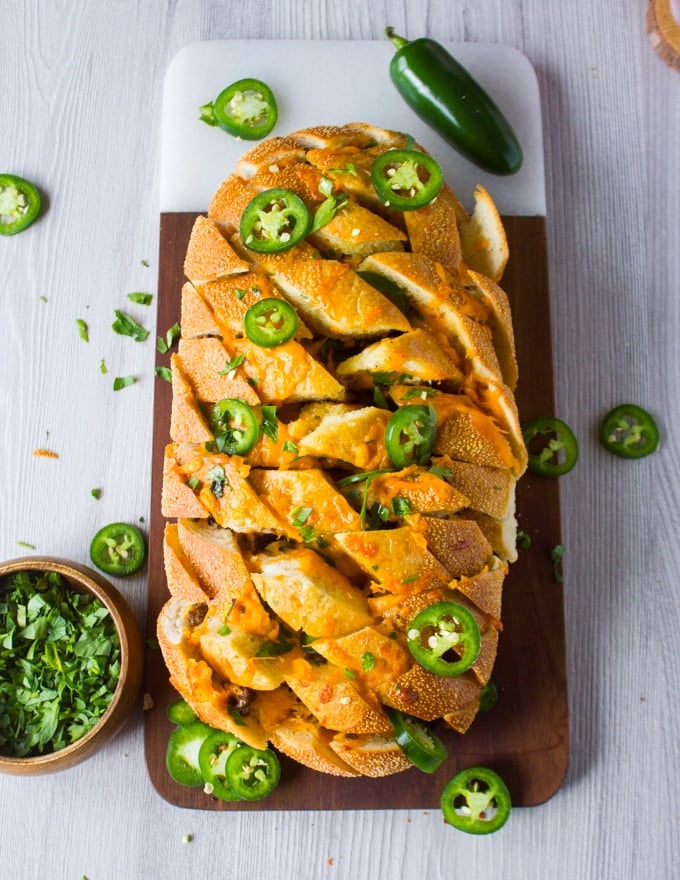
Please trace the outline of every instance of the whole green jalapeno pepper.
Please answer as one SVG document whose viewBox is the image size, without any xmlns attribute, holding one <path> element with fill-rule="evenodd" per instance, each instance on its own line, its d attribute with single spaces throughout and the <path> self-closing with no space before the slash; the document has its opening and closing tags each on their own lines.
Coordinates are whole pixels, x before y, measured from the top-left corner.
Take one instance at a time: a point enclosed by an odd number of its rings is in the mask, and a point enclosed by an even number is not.
<svg viewBox="0 0 680 880">
<path fill-rule="evenodd" d="M 461 64 L 440 44 L 428 38 L 409 41 L 395 34 L 391 27 L 386 27 L 385 34 L 398 49 L 390 64 L 391 79 L 398 91 L 417 115 L 463 155 L 483 169 L 498 175 L 508 175 L 516 173 L 522 165 L 523 153 L 517 137 L 508 121 L 489 95 Z"/>
</svg>

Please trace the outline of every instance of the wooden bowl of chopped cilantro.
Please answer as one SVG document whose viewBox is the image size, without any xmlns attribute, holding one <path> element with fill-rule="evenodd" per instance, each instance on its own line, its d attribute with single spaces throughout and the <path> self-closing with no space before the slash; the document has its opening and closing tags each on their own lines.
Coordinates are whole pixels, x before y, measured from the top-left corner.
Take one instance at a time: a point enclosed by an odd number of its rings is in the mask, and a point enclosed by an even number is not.
<svg viewBox="0 0 680 880">
<path fill-rule="evenodd" d="M 142 644 L 135 617 L 122 595 L 103 577 L 85 566 L 55 558 L 24 557 L 0 564 L 0 772 L 22 775 L 43 774 L 67 768 L 91 756 L 118 731 L 136 702 L 141 683 L 143 659 Z"/>
</svg>

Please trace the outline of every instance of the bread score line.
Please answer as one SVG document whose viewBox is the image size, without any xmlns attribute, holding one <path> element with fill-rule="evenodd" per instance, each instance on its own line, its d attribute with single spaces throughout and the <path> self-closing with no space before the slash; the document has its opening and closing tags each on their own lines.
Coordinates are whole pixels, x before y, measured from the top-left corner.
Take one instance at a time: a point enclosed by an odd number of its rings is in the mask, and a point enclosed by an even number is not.
<svg viewBox="0 0 680 880">
<path fill-rule="evenodd" d="M 181 291 L 181 340 L 171 359 L 172 409 L 163 480 L 164 562 L 170 596 L 158 618 L 158 638 L 172 684 L 207 724 L 231 732 L 253 747 L 273 746 L 305 766 L 337 776 L 384 776 L 413 766 L 395 741 L 389 708 L 466 733 L 477 714 L 481 690 L 491 677 L 500 633 L 503 580 L 516 556 L 515 485 L 527 463 L 513 392 L 518 378 L 510 306 L 500 283 L 509 251 L 500 217 L 487 190 L 478 186 L 471 216 L 447 184 L 425 208 L 401 212 L 384 205 L 371 185 L 370 168 L 377 154 L 410 146 L 405 135 L 362 123 L 312 128 L 260 142 L 242 157 L 193 227 L 183 267 L 187 280 Z M 242 212 L 256 194 L 278 186 L 296 193 L 313 213 L 329 183 L 348 200 L 327 224 L 287 251 L 268 254 L 250 252 L 238 235 Z M 476 661 L 461 676 L 438 676 L 416 662 L 406 645 L 410 622 L 420 611 L 442 601 L 454 601 L 474 615 L 482 641 Z M 415 403 L 431 407 L 437 428 L 430 461 L 394 468 L 385 439 L 386 422 L 400 407 Z M 211 406 L 226 398 L 247 402 L 262 426 L 256 444 L 243 456 L 217 451 L 209 416 Z M 296 334 L 282 345 L 261 348 L 244 333 L 245 312 L 262 298 L 286 300 L 299 317 Z M 399 288 L 399 301 L 384 295 L 380 278 Z"/>
</svg>

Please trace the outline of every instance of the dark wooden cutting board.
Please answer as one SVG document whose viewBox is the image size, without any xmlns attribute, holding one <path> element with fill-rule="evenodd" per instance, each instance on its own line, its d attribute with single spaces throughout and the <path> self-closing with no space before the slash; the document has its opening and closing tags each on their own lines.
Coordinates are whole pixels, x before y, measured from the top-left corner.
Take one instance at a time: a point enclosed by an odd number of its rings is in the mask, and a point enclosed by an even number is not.
<svg viewBox="0 0 680 880">
<path fill-rule="evenodd" d="M 560 544 L 559 482 L 526 474 L 519 483 L 517 497 L 519 526 L 531 539 L 531 546 L 521 552 L 504 585 L 503 630 L 493 677 L 500 695 L 495 710 L 478 717 L 464 737 L 444 728 L 436 730 L 448 746 L 449 758 L 436 774 L 426 775 L 415 769 L 383 779 L 340 779 L 303 768 L 282 757 L 282 782 L 272 795 L 261 802 L 227 804 L 210 798 L 200 789 L 183 788 L 172 781 L 165 768 L 165 751 L 172 726 L 166 717 L 166 706 L 178 696 L 170 686 L 160 650 L 149 646 L 146 655 L 146 690 L 154 704 L 145 714 L 145 754 L 151 781 L 162 797 L 177 806 L 215 810 L 438 809 L 441 789 L 457 769 L 479 763 L 497 770 L 509 786 L 514 806 L 530 806 L 542 803 L 558 790 L 566 773 L 569 745 L 563 585 L 556 580 L 550 550 Z M 502 284 L 512 303 L 520 373 L 517 398 L 522 420 L 554 413 L 549 291 L 544 217 L 504 216 L 511 256 Z M 152 465 L 152 501 L 150 529 L 147 640 L 154 644 L 156 617 L 168 595 L 163 568 L 163 520 L 160 504 L 164 448 L 169 438 L 171 385 L 158 380 L 155 393 Z M 157 333 L 162 334 L 179 319 L 183 259 L 196 213 L 165 213 L 161 215 Z M 158 355 L 158 365 L 169 365 L 169 355 Z"/>
</svg>

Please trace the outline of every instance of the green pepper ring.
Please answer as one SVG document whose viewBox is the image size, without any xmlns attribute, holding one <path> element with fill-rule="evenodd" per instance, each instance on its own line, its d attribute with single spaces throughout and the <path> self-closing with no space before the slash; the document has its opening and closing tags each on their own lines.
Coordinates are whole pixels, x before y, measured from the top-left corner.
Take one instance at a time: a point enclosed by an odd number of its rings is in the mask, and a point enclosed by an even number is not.
<svg viewBox="0 0 680 880">
<path fill-rule="evenodd" d="M 275 752 L 271 749 L 261 750 L 246 745 L 242 745 L 229 754 L 225 765 L 227 781 L 232 791 L 240 798 L 247 800 L 257 800 L 271 793 L 278 784 L 281 770 L 279 761 Z"/>
<path fill-rule="evenodd" d="M 140 570 L 146 560 L 146 543 L 144 537 L 139 529 L 133 525 L 121 522 L 108 524 L 100 529 L 93 537 L 90 547 L 90 557 L 93 563 L 101 570 L 110 575 L 121 577 L 129 576 Z"/>
<path fill-rule="evenodd" d="M 224 398 L 214 404 L 210 411 L 209 420 L 210 427 L 213 432 L 218 449 L 229 455 L 245 455 L 254 447 L 258 439 L 260 428 L 255 414 L 251 407 L 244 401 L 238 398 Z"/>
<path fill-rule="evenodd" d="M 555 477 L 561 476 L 572 470 L 578 459 L 578 442 L 570 427 L 560 419 L 550 416 L 541 416 L 528 421 L 522 427 L 522 432 L 525 444 L 529 447 L 530 442 L 536 437 L 554 434 L 555 439 L 546 444 L 540 452 L 532 454 L 529 449 L 528 467 L 531 471 L 542 476 Z M 564 459 L 560 462 L 556 457 L 559 452 L 564 452 Z"/>
<path fill-rule="evenodd" d="M 436 198 L 443 184 L 443 172 L 437 161 L 428 154 L 418 150 L 400 149 L 389 149 L 379 155 L 373 162 L 371 168 L 371 179 L 376 192 L 386 206 L 404 211 L 415 210 L 426 206 Z M 402 183 L 403 175 L 403 186 L 396 189 L 392 188 L 394 182 Z M 419 172 L 422 168 L 428 177 L 424 181 Z"/>
<path fill-rule="evenodd" d="M 474 766 L 460 771 L 446 784 L 441 796 L 441 808 L 446 822 L 459 830 L 472 834 L 479 835 L 493 833 L 505 825 L 511 813 L 511 797 L 506 785 L 499 775 L 486 767 Z"/>
<path fill-rule="evenodd" d="M 481 636 L 478 624 L 473 614 L 462 605 L 449 601 L 443 601 L 427 607 L 417 614 L 407 628 L 407 646 L 414 659 L 427 670 L 436 675 L 447 677 L 457 676 L 468 670 L 475 663 L 481 648 Z M 451 650 L 456 656 L 455 660 L 444 659 Z M 459 647 L 464 651 L 460 656 Z"/>
<path fill-rule="evenodd" d="M 277 298 L 265 298 L 256 302 L 250 306 L 244 317 L 244 327 L 247 337 L 258 346 L 265 347 L 274 347 L 285 343 L 294 337 L 299 325 L 299 321 L 296 310 L 285 300 Z"/>
<path fill-rule="evenodd" d="M 201 745 L 198 755 L 198 762 L 202 778 L 206 786 L 205 792 L 223 801 L 234 801 L 239 800 L 239 796 L 233 791 L 227 780 L 226 773 L 226 762 L 230 754 L 242 745 L 241 741 L 231 733 L 219 730 L 215 730 L 208 735 Z"/>
<path fill-rule="evenodd" d="M 40 212 L 42 202 L 40 194 L 36 186 L 24 178 L 10 174 L 0 174 L 0 234 L 7 236 L 16 234 L 28 228 L 37 218 Z M 9 223 L 4 221 L 3 217 L 10 217 Z"/>
<path fill-rule="evenodd" d="M 385 431 L 385 444 L 389 459 L 395 467 L 402 468 L 414 464 L 424 465 L 430 458 L 435 440 L 437 415 L 433 407 L 419 404 L 402 406 L 394 412 L 388 421 Z"/>
<path fill-rule="evenodd" d="M 248 140 L 258 140 L 266 136 L 274 127 L 278 118 L 278 109 L 276 100 L 270 88 L 260 80 L 252 78 L 245 78 L 228 85 L 217 97 L 213 103 L 213 113 L 215 121 L 220 128 L 232 135 Z M 262 113 L 252 122 L 248 121 L 249 117 L 240 117 L 232 102 L 247 93 L 251 93 L 260 98 L 263 105 Z"/>
<path fill-rule="evenodd" d="M 240 221 L 240 235 L 247 248 L 258 253 L 270 253 L 281 252 L 291 248 L 303 240 L 310 230 L 312 222 L 310 213 L 303 201 L 295 193 L 283 188 L 273 188 L 264 191 L 255 196 L 245 208 Z"/>
<path fill-rule="evenodd" d="M 660 438 L 658 426 L 649 412 L 634 404 L 622 404 L 611 410 L 604 418 L 600 426 L 599 437 L 602 444 L 609 452 L 620 457 L 630 459 L 646 457 L 658 448 Z"/>
<path fill-rule="evenodd" d="M 172 779 L 179 784 L 191 787 L 198 787 L 204 783 L 198 761 L 198 757 L 201 745 L 212 732 L 211 728 L 206 724 L 198 720 L 187 724 L 175 727 L 169 736 L 165 760 L 166 767 Z"/>
<path fill-rule="evenodd" d="M 168 705 L 166 711 L 166 715 L 169 721 L 179 726 L 183 726 L 192 723 L 197 720 L 197 715 L 191 706 L 182 698 L 178 698 Z"/>
<path fill-rule="evenodd" d="M 427 728 L 423 722 L 402 713 L 395 709 L 388 709 L 388 715 L 392 724 L 396 740 L 401 749 L 417 768 L 426 773 L 434 773 L 447 758 L 447 751 L 444 743 Z"/>
</svg>

